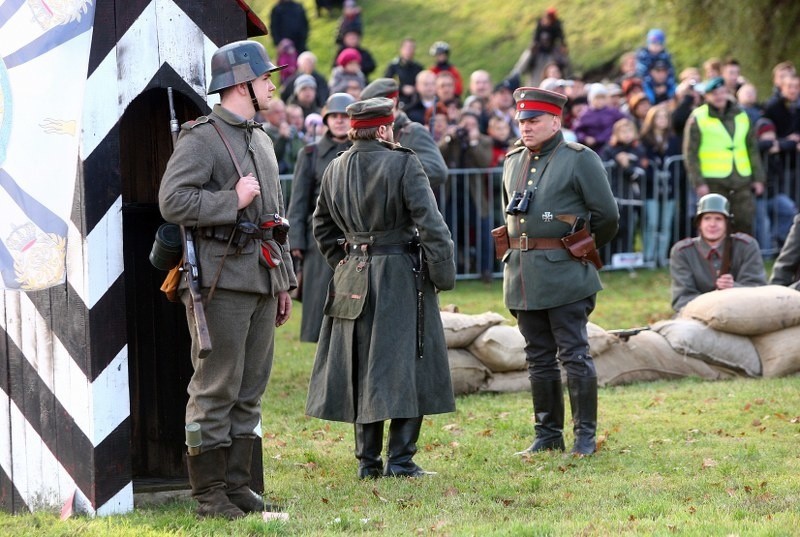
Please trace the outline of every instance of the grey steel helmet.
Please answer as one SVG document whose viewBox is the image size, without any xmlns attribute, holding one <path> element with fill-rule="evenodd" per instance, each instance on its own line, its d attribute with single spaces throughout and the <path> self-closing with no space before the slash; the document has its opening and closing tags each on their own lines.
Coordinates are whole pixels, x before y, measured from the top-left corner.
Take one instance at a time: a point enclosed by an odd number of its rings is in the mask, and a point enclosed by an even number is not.
<svg viewBox="0 0 800 537">
<path fill-rule="evenodd" d="M 208 90 L 208 94 L 213 94 L 240 83 L 252 81 L 267 72 L 278 71 L 288 66 L 277 66 L 272 63 L 263 45 L 257 41 L 244 40 L 228 44 L 220 48 L 213 54 L 211 62 L 211 80 Z"/>
<path fill-rule="evenodd" d="M 701 197 L 697 204 L 697 209 L 695 217 L 695 222 L 697 222 L 702 215 L 706 213 L 718 213 L 723 214 L 726 218 L 731 219 L 730 206 L 728 199 L 721 195 L 716 193 L 710 193 Z"/>
<path fill-rule="evenodd" d="M 327 119 L 330 114 L 337 113 L 346 114 L 346 107 L 357 100 L 351 95 L 347 93 L 335 93 L 330 95 L 326 102 L 323 118 L 323 122 L 327 125 Z"/>
</svg>

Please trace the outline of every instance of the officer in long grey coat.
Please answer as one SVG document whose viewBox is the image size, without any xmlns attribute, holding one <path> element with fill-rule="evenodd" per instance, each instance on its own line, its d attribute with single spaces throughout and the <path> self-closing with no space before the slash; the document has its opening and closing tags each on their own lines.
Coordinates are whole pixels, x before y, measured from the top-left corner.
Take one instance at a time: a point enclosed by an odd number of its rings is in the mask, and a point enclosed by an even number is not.
<svg viewBox="0 0 800 537">
<path fill-rule="evenodd" d="M 791 287 L 800 291 L 800 215 L 796 215 L 787 237 L 773 266 L 772 273 L 769 280 L 769 284 L 774 285 L 782 285 Z"/>
<path fill-rule="evenodd" d="M 519 328 L 526 341 L 525 349 L 532 389 L 535 418 L 535 441 L 525 452 L 564 448 L 563 435 L 564 408 L 559 360 L 566 371 L 575 435 L 572 453 L 587 456 L 596 450 L 597 383 L 596 372 L 589 350 L 587 330 L 588 316 L 593 311 L 597 292 L 602 289 L 596 266 L 583 257 L 575 259 L 560 239 L 589 225 L 598 247 L 610 241 L 617 231 L 619 214 L 602 162 L 594 152 L 581 144 L 565 142 L 561 130 L 561 114 L 566 98 L 560 94 L 536 88 L 516 89 L 514 95 L 521 136 L 516 148 L 508 152 L 503 171 L 503 189 L 509 248 L 504 256 L 504 296 L 506 305 L 518 321 Z"/>
<path fill-rule="evenodd" d="M 306 405 L 306 414 L 322 419 L 355 423 L 355 454 L 359 462 L 359 478 L 397 475 L 415 477 L 426 474 L 413 460 L 424 414 L 448 413 L 455 409 L 443 329 L 438 309 L 436 289 L 448 290 L 455 286 L 453 244 L 419 160 L 413 152 L 392 143 L 392 101 L 383 97 L 353 103 L 348 108 L 353 146 L 333 161 L 325 171 L 314 217 L 314 235 L 323 255 L 334 269 Z M 386 466 L 381 458 L 385 420 L 390 420 Z"/>
<path fill-rule="evenodd" d="M 318 342 L 324 306 L 327 295 L 327 288 L 333 272 L 319 251 L 312 233 L 312 216 L 315 209 L 322 177 L 329 163 L 340 153 L 350 147 L 351 143 L 347 137 L 349 126 L 349 119 L 345 111 L 346 107 L 356 101 L 348 93 L 335 93 L 329 97 L 326 103 L 323 119 L 328 128 L 324 136 L 316 143 L 310 144 L 299 151 L 292 184 L 292 193 L 288 214 L 290 224 L 289 239 L 292 249 L 292 256 L 300 261 L 302 268 L 302 312 L 300 340 L 306 342 Z"/>
<path fill-rule="evenodd" d="M 264 510 L 264 501 L 249 488 L 255 431 L 261 420 L 261 398 L 268 382 L 273 359 L 274 329 L 287 321 L 292 308 L 288 291 L 297 285 L 288 248 L 278 245 L 267 228 L 285 211 L 278 175 L 278 165 L 269 135 L 252 119 L 258 110 L 266 110 L 275 89 L 270 74 L 282 68 L 272 64 L 263 46 L 255 41 L 239 41 L 221 47 L 211 58 L 212 77 L 208 93 L 221 93 L 221 102 L 214 106 L 212 113 L 184 125 L 159 187 L 159 207 L 165 220 L 193 230 L 212 352 L 200 359 L 199 346 L 193 329 L 192 360 L 194 371 L 188 387 L 186 422 L 197 422 L 201 426 L 202 452 L 187 457 L 190 483 L 200 516 L 242 517 L 247 512 Z M 180 287 L 188 313 L 191 303 L 185 279 Z M 269 262 L 262 253 L 265 240 L 274 242 Z M 234 166 L 234 156 L 240 165 L 241 175 Z M 246 223 L 249 233 L 240 235 Z"/>
</svg>

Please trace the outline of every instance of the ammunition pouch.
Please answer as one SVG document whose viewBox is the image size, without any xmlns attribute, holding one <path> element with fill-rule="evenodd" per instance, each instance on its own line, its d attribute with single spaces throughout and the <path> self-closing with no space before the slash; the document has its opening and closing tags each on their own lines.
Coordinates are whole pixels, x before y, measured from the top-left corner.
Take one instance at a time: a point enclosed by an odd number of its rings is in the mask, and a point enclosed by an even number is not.
<svg viewBox="0 0 800 537">
<path fill-rule="evenodd" d="M 491 230 L 491 234 L 493 238 L 495 246 L 495 251 L 496 259 L 502 260 L 510 245 L 507 225 L 501 226 Z"/>
</svg>

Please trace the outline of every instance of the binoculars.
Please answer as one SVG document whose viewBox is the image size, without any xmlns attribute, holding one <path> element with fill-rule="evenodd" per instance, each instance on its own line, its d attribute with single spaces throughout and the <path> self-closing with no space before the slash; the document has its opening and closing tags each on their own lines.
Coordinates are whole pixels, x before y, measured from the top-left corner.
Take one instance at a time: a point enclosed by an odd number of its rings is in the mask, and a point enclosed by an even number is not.
<svg viewBox="0 0 800 537">
<path fill-rule="evenodd" d="M 528 210 L 529 204 L 533 197 L 533 192 L 527 189 L 526 188 L 523 192 L 513 191 L 511 199 L 506 209 L 506 213 L 510 215 L 526 214 Z"/>
</svg>

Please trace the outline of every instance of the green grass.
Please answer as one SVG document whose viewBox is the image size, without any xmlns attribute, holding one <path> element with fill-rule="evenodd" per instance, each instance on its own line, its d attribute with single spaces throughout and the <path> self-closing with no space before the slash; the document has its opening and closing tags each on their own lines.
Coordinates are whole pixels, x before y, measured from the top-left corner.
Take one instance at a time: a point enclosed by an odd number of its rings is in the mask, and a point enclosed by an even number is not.
<svg viewBox="0 0 800 537">
<path fill-rule="evenodd" d="M 800 377 L 709 382 L 687 379 L 599 389 L 599 452 L 591 458 L 577 459 L 549 452 L 525 459 L 512 455 L 530 444 L 532 433 L 530 396 L 525 393 L 458 397 L 456 413 L 426 417 L 416 461 L 439 475 L 419 480 L 392 479 L 364 482 L 357 481 L 351 425 L 306 418 L 302 413 L 315 345 L 298 343 L 299 307 L 288 325 L 279 330 L 275 368 L 264 402 L 264 449 L 266 497 L 287 507 L 289 522 L 264 522 L 254 515 L 239 521 L 196 520 L 189 501 L 137 509 L 129 515 L 90 519 L 78 516 L 62 523 L 54 513 L 13 516 L 0 514 L 0 534 L 34 536 L 206 536 L 383 534 L 388 535 L 743 535 L 770 536 L 795 535 L 800 524 L 798 476 L 800 472 Z M 637 326 L 670 315 L 667 271 L 603 272 L 604 291 L 600 295 L 592 321 L 609 328 Z M 465 314 L 491 310 L 503 313 L 501 281 L 488 285 L 460 281 L 456 290 L 440 294 L 441 304 L 456 303 Z"/>
</svg>

